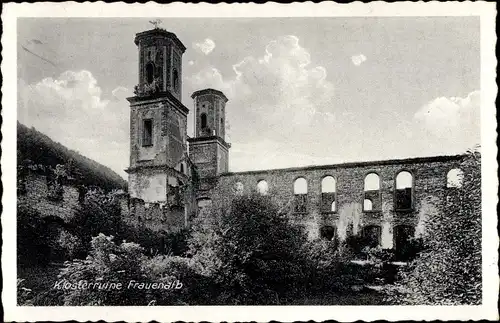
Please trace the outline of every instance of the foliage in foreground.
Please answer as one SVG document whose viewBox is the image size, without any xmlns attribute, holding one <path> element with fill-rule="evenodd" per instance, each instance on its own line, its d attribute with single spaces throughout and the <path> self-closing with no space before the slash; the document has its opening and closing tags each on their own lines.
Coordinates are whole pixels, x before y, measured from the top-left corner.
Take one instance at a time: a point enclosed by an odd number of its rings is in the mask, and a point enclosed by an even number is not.
<svg viewBox="0 0 500 323">
<path fill-rule="evenodd" d="M 480 154 L 475 151 L 470 151 L 460 167 L 463 172 L 463 185 L 459 188 L 448 188 L 446 192 L 446 206 L 432 217 L 427 219 L 425 224 L 424 241 L 426 247 L 402 274 L 401 280 L 398 285 L 399 292 L 391 295 L 388 299 L 395 303 L 422 305 L 426 304 L 441 305 L 480 304 L 481 300 L 481 168 Z"/>
<path fill-rule="evenodd" d="M 189 243 L 192 259 L 201 266 L 203 274 L 212 278 L 215 284 L 221 287 L 221 292 L 218 296 L 217 303 L 222 304 L 279 304 L 283 297 L 300 293 L 303 287 L 302 283 L 307 275 L 306 258 L 303 251 L 306 243 L 306 236 L 302 227 L 291 222 L 288 217 L 280 214 L 278 209 L 269 196 L 263 196 L 255 194 L 247 196 L 236 196 L 228 200 L 221 200 L 216 202 L 217 207 L 210 213 L 201 215 L 194 225 L 192 237 Z"/>
<path fill-rule="evenodd" d="M 144 250 L 139 244 L 123 242 L 118 244 L 113 241 L 113 237 L 101 234 L 91 240 L 92 249 L 89 256 L 84 260 L 75 260 L 65 263 L 65 267 L 61 271 L 58 280 L 71 285 L 66 286 L 83 286 L 83 282 L 109 284 L 105 287 L 94 288 L 96 286 L 81 288 L 60 288 L 63 292 L 63 305 L 179 305 L 189 303 L 197 293 L 197 289 L 202 288 L 205 283 L 205 279 L 196 273 L 190 259 L 173 256 L 166 256 L 162 255 L 149 258 L 144 254 Z M 114 286 L 108 285 L 112 283 L 116 284 Z M 121 286 L 117 287 L 118 282 Z"/>
</svg>

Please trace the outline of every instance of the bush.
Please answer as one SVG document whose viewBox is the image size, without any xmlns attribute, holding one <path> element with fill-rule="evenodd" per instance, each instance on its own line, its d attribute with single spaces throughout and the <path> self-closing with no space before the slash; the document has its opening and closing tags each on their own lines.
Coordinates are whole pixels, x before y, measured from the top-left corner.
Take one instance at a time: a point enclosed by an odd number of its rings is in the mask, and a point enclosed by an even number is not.
<svg viewBox="0 0 500 323">
<path fill-rule="evenodd" d="M 135 243 L 127 243 L 115 244 L 113 238 L 102 234 L 92 239 L 90 255 L 84 260 L 75 260 L 65 263 L 65 267 L 59 272 L 59 281 L 71 284 L 75 286 L 84 286 L 83 283 L 93 283 L 97 282 L 102 284 L 121 283 L 121 288 L 54 288 L 53 299 L 50 299 L 50 295 L 44 294 L 45 302 L 52 303 L 59 301 L 60 305 L 83 306 L 96 305 L 116 306 L 121 305 L 176 305 L 209 303 L 213 299 L 210 293 L 214 290 L 210 279 L 201 275 L 199 269 L 191 259 L 174 256 L 167 256 L 161 255 L 150 258 L 144 255 L 144 249 Z M 146 287 L 139 287 L 142 283 Z M 164 287 L 159 287 L 162 283 Z"/>
<path fill-rule="evenodd" d="M 143 225 L 133 226 L 125 222 L 122 216 L 119 201 L 113 193 L 106 193 L 101 190 L 92 190 L 87 193 L 84 200 L 80 205 L 75 216 L 68 225 L 76 229 L 78 237 L 84 246 L 83 251 L 75 254 L 80 258 L 84 258 L 87 254 L 90 247 L 90 240 L 101 233 L 105 235 L 113 235 L 117 241 L 128 241 L 140 244 L 144 249 L 145 254 L 151 256 L 158 254 L 165 254 L 184 255 L 187 250 L 187 240 L 189 233 L 187 229 L 172 233 L 161 232 L 154 231 Z"/>
<path fill-rule="evenodd" d="M 316 240 L 308 243 L 307 249 L 307 255 L 308 273 L 306 282 L 308 287 L 306 288 L 312 293 L 336 290 L 334 291 L 344 290 L 350 282 L 346 281 L 346 277 L 342 277 L 338 274 L 343 271 L 343 267 L 348 263 L 352 256 L 343 244 L 339 245 L 334 241 Z"/>
<path fill-rule="evenodd" d="M 399 292 L 390 295 L 387 299 L 395 303 L 414 304 L 422 305 L 426 304 L 439 305 L 481 304 L 481 181 L 480 177 L 481 165 L 479 152 L 470 151 L 460 165 L 464 175 L 462 188 L 447 189 L 446 198 L 446 206 L 435 215 L 426 220 L 423 241 L 426 249 L 422 251 L 406 270 L 401 273 L 402 278 L 398 285 Z"/>
<path fill-rule="evenodd" d="M 210 278 L 200 274 L 201 270 L 192 259 L 184 258 L 176 256 L 168 256 L 160 255 L 144 261 L 142 267 L 148 278 L 153 281 L 160 282 L 181 282 L 182 288 L 177 289 L 172 293 L 166 293 L 162 290 L 152 291 L 152 297 L 156 300 L 154 305 L 171 305 L 200 304 L 211 304 L 214 294 L 217 289 L 212 283 Z"/>
<path fill-rule="evenodd" d="M 82 246 L 79 250 L 75 252 L 75 257 L 83 259 L 87 256 L 91 246 L 92 237 L 98 236 L 100 234 L 116 236 L 122 228 L 121 210 L 117 200 L 110 194 L 106 194 L 103 190 L 96 190 L 90 190 L 86 193 L 85 198 L 79 205 L 73 218 L 69 221 L 68 226 L 74 228 L 76 236 L 81 242 Z"/>
<path fill-rule="evenodd" d="M 46 266 L 53 261 L 63 261 L 67 259 L 71 259 L 81 247 L 81 243 L 77 236 L 74 235 L 63 220 L 56 216 L 43 217 L 33 208 L 25 204 L 19 204 L 17 212 L 17 254 L 18 264 L 25 267 L 36 266 Z"/>
<path fill-rule="evenodd" d="M 138 245 L 133 243 L 122 243 L 118 245 L 113 242 L 113 238 L 101 234 L 91 240 L 91 248 L 89 256 L 84 260 L 77 259 L 70 262 L 66 262 L 58 277 L 60 282 L 66 282 L 75 286 L 82 282 L 92 283 L 99 282 L 103 284 L 110 283 L 122 283 L 124 287 L 122 289 L 86 288 L 62 288 L 64 295 L 64 305 L 69 305 L 73 306 L 80 305 L 147 305 L 152 299 L 146 291 L 126 288 L 130 281 L 147 282 L 145 276 L 142 271 L 142 263 L 145 259 L 142 248 Z"/>
<path fill-rule="evenodd" d="M 302 291 L 306 272 L 306 259 L 304 249 L 306 238 L 303 228 L 290 222 L 289 217 L 280 215 L 270 196 L 253 195 L 245 196 L 230 196 L 225 193 L 215 199 L 212 213 L 200 215 L 193 227 L 193 233 L 189 243 L 189 252 L 196 263 L 200 264 L 203 274 L 212 278 L 221 289 L 217 298 L 218 304 L 279 304 L 287 298 Z"/>
</svg>

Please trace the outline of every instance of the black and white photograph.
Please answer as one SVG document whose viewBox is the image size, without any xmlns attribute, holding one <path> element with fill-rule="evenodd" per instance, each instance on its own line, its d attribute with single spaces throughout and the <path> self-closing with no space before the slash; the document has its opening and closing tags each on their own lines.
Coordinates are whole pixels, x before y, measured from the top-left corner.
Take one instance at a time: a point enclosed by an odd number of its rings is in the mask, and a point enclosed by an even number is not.
<svg viewBox="0 0 500 323">
<path fill-rule="evenodd" d="M 133 312 L 140 319 L 139 307 L 156 311 L 158 320 L 171 320 L 161 315 L 173 309 L 180 313 L 201 305 L 206 316 L 175 316 L 182 320 L 233 320 L 222 311 L 249 305 L 239 320 L 255 320 L 253 307 L 267 309 L 259 314 L 263 321 L 291 316 L 264 316 L 271 304 L 277 311 L 303 312 L 295 318 L 335 318 L 336 307 L 354 319 L 370 319 L 369 312 L 356 313 L 367 306 L 387 307 L 387 313 L 403 308 L 423 319 L 445 318 L 443 312 L 461 319 L 498 318 L 497 219 L 496 111 L 494 5 L 465 3 L 453 9 L 453 2 L 429 15 L 417 15 L 400 4 L 400 14 L 354 14 L 356 8 L 377 9 L 360 3 L 350 15 L 312 9 L 328 5 L 309 3 L 311 14 L 293 5 L 280 14 L 278 6 L 254 4 L 245 15 L 237 5 L 213 6 L 191 5 L 194 11 L 176 11 L 178 7 L 119 4 L 122 12 L 102 4 L 74 5 L 63 6 L 34 15 L 9 7 L 11 32 L 2 36 L 3 47 L 8 41 L 10 57 L 2 62 L 3 94 L 9 93 L 10 101 L 3 101 L 2 181 L 4 188 L 2 222 L 4 239 L 3 274 L 12 290 L 12 313 L 41 313 L 36 319 L 77 306 L 72 319 L 88 320 L 86 314 L 113 306 L 116 315 Z M 314 309 L 323 308 L 324 316 L 303 316 Z M 429 312 L 419 314 L 414 306 L 426 306 Z M 275 17 L 258 11 L 275 9 Z M 432 9 L 423 2 L 414 8 Z M 97 10 L 85 17 L 83 9 Z"/>
</svg>

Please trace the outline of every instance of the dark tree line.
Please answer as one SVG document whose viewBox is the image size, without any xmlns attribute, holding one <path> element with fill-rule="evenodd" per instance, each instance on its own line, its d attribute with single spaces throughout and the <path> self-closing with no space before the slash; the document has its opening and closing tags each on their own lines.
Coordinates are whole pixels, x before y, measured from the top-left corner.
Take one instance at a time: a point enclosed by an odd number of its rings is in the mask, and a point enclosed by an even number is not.
<svg viewBox="0 0 500 323">
<path fill-rule="evenodd" d="M 49 168 L 56 168 L 57 165 L 66 165 L 77 185 L 81 185 L 99 187 L 107 191 L 120 188 L 125 189 L 127 185 L 126 181 L 119 175 L 111 169 L 68 148 L 59 143 L 54 141 L 47 136 L 33 128 L 29 128 L 17 122 L 17 151 L 18 165 L 21 166 L 27 163 L 37 165 L 43 165 Z"/>
</svg>

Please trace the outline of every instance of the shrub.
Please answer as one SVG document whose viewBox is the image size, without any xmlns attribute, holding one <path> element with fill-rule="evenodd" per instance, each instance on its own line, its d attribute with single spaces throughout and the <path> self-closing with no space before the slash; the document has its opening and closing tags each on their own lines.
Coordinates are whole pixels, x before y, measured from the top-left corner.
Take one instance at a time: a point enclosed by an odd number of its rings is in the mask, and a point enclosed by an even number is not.
<svg viewBox="0 0 500 323">
<path fill-rule="evenodd" d="M 89 256 L 84 260 L 77 259 L 70 262 L 66 262 L 58 277 L 62 281 L 76 286 L 81 282 L 93 283 L 97 282 L 104 283 L 122 283 L 124 287 L 120 289 L 114 289 L 108 290 L 101 288 L 66 288 L 62 289 L 64 294 L 64 305 L 147 305 L 152 299 L 148 294 L 147 290 L 128 289 L 127 284 L 131 281 L 144 282 L 148 282 L 142 271 L 142 263 L 145 258 L 143 250 L 139 245 L 132 243 L 122 243 L 118 245 L 113 242 L 113 238 L 101 234 L 91 240 L 91 248 Z"/>
<path fill-rule="evenodd" d="M 338 275 L 342 270 L 341 267 L 349 261 L 351 255 L 346 252 L 347 251 L 343 245 L 338 245 L 335 241 L 315 240 L 308 243 L 306 250 L 307 250 L 307 255 L 308 273 L 306 282 L 308 290 L 313 293 L 318 292 L 343 289 L 344 282 L 343 278 Z"/>
<path fill-rule="evenodd" d="M 215 289 L 210 278 L 200 274 L 201 270 L 193 260 L 176 256 L 168 256 L 160 255 L 144 261 L 142 267 L 147 276 L 151 281 L 162 282 L 175 282 L 179 282 L 183 287 L 176 289 L 169 293 L 162 290 L 152 291 L 152 297 L 156 300 L 155 305 L 174 305 L 197 304 L 210 304 L 213 299 Z"/>
<path fill-rule="evenodd" d="M 470 151 L 460 165 L 464 175 L 462 188 L 447 189 L 446 196 L 446 206 L 432 217 L 426 219 L 423 241 L 426 249 L 422 251 L 406 270 L 401 273 L 402 278 L 398 286 L 400 292 L 392 294 L 387 298 L 394 303 L 415 304 L 451 305 L 466 304 L 481 304 L 481 203 L 480 154 L 476 151 Z"/>
<path fill-rule="evenodd" d="M 245 196 L 232 196 L 225 192 L 215 198 L 213 211 L 199 217 L 193 227 L 193 233 L 189 243 L 189 252 L 202 269 L 203 274 L 214 279 L 214 283 L 222 287 L 216 301 L 221 304 L 276 304 L 288 297 L 301 291 L 306 273 L 304 249 L 306 238 L 303 228 L 291 222 L 288 217 L 279 215 L 278 209 L 270 196 L 253 195 Z"/>
<path fill-rule="evenodd" d="M 92 238 L 100 234 L 115 236 L 121 229 L 122 225 L 121 210 L 117 200 L 110 195 L 100 190 L 90 190 L 87 193 L 83 202 L 79 205 L 75 216 L 70 221 L 67 225 L 79 230 L 75 231 L 84 246 L 82 248 L 77 256 L 84 259 L 91 247 L 90 245 Z"/>
<path fill-rule="evenodd" d="M 17 212 L 17 254 L 18 264 L 22 266 L 46 266 L 52 261 L 62 261 L 72 257 L 80 246 L 80 242 L 78 238 L 67 230 L 64 220 L 56 216 L 49 216 L 43 217 L 33 208 L 25 204 L 19 204 Z"/>
</svg>

